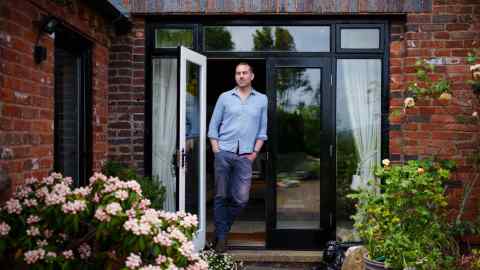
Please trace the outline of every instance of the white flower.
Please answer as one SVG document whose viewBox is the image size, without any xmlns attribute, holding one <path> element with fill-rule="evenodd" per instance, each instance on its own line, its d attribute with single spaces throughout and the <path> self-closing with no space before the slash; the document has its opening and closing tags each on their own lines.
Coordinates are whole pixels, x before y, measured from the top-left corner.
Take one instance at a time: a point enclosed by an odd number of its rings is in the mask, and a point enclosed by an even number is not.
<svg viewBox="0 0 480 270">
<path fill-rule="evenodd" d="M 7 223 L 3 222 L 1 223 L 0 224 L 0 234 L 1 236 L 5 236 L 8 235 L 9 232 L 11 228 Z"/>
<path fill-rule="evenodd" d="M 20 214 L 22 210 L 22 207 L 19 200 L 15 199 L 12 198 L 6 202 L 6 206 L 5 207 L 8 213 L 10 214 L 17 213 L 15 214 Z"/>
<path fill-rule="evenodd" d="M 164 255 L 160 255 L 156 258 L 155 262 L 160 265 L 161 264 L 167 261 L 167 257 L 163 256 Z"/>
<path fill-rule="evenodd" d="M 25 180 L 25 184 L 30 185 L 38 182 L 38 179 L 34 177 L 30 177 L 32 178 L 28 178 Z"/>
<path fill-rule="evenodd" d="M 385 166 L 389 166 L 390 164 L 390 160 L 388 159 L 384 159 L 383 161 L 382 159 L 382 164 Z"/>
<path fill-rule="evenodd" d="M 475 111 L 472 113 L 472 117 L 478 117 L 478 113 L 479 112 Z"/>
<path fill-rule="evenodd" d="M 142 263 L 141 257 L 133 253 L 129 253 L 131 254 L 127 257 L 125 264 L 128 268 L 134 269 L 140 267 Z"/>
<path fill-rule="evenodd" d="M 120 204 L 116 202 L 114 202 L 109 204 L 108 204 L 105 209 L 106 212 L 111 215 L 116 215 L 123 210 Z"/>
<path fill-rule="evenodd" d="M 406 108 L 410 108 L 415 106 L 415 100 L 411 97 L 407 97 L 406 99 L 405 97 L 404 103 L 404 107 Z"/>
</svg>

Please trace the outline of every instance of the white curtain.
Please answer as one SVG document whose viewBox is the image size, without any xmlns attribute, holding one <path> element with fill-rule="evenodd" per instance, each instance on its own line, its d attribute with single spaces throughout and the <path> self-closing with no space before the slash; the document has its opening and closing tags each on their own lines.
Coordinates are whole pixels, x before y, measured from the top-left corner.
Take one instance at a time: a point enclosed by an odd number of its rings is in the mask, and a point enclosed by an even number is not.
<svg viewBox="0 0 480 270">
<path fill-rule="evenodd" d="M 164 210 L 171 211 L 175 211 L 176 179 L 174 168 L 172 166 L 172 159 L 175 152 L 177 129 L 177 59 L 153 59 L 152 108 L 152 174 L 155 180 L 162 182 L 166 189 L 164 206 Z"/>
<path fill-rule="evenodd" d="M 381 142 L 381 61 L 377 59 L 340 59 L 338 63 L 339 83 L 339 90 L 343 92 L 346 108 L 348 112 L 350 126 L 359 158 L 356 174 L 352 178 L 351 188 L 355 190 L 362 188 L 368 188 L 368 181 L 374 178 L 374 167 L 379 163 L 381 156 L 380 150 Z M 342 108 L 337 108 L 337 110 L 342 110 Z"/>
</svg>

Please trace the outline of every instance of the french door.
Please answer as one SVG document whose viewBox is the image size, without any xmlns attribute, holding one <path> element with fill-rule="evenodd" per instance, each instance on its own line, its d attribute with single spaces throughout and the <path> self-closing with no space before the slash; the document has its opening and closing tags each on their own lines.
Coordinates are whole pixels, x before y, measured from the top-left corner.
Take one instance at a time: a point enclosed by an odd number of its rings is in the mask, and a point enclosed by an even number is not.
<svg viewBox="0 0 480 270">
<path fill-rule="evenodd" d="M 178 123 L 178 162 L 177 166 L 178 170 L 178 210 L 197 215 L 199 223 L 198 231 L 194 240 L 194 246 L 197 251 L 204 248 L 206 236 L 206 168 L 205 163 L 206 139 L 206 57 L 183 46 L 179 48 L 179 59 L 178 72 L 179 76 Z"/>
<path fill-rule="evenodd" d="M 267 91 L 269 98 L 269 152 L 271 156 L 268 173 L 267 220 L 267 248 L 278 249 L 318 249 L 323 247 L 326 240 L 334 239 L 335 225 L 335 203 L 334 130 L 334 97 L 332 93 L 331 65 L 329 58 L 313 57 L 289 57 L 287 58 L 271 58 L 267 60 Z"/>
</svg>

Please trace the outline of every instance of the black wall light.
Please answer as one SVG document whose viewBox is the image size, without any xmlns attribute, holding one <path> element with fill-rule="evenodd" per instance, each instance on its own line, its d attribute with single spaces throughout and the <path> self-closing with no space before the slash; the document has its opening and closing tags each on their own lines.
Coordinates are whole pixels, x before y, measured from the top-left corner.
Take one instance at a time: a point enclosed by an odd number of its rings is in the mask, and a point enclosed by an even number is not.
<svg viewBox="0 0 480 270">
<path fill-rule="evenodd" d="M 42 61 L 46 60 L 47 54 L 47 48 L 44 46 L 38 45 L 40 38 L 43 33 L 51 34 L 55 32 L 56 28 L 56 27 L 59 23 L 58 19 L 53 16 L 44 16 L 40 22 L 40 27 L 36 42 L 35 41 L 34 52 L 34 59 L 37 64 L 41 63 Z"/>
</svg>

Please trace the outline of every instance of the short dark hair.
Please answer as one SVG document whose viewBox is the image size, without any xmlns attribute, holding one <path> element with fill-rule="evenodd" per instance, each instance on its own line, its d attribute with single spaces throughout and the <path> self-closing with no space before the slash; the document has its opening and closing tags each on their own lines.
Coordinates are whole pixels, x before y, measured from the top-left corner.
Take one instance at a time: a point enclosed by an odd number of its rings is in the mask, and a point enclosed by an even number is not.
<svg viewBox="0 0 480 270">
<path fill-rule="evenodd" d="M 241 65 L 244 65 L 249 67 L 251 73 L 254 73 L 253 67 L 248 63 L 246 62 L 241 62 L 237 64 L 235 68 L 235 71 L 237 67 Z"/>
</svg>

